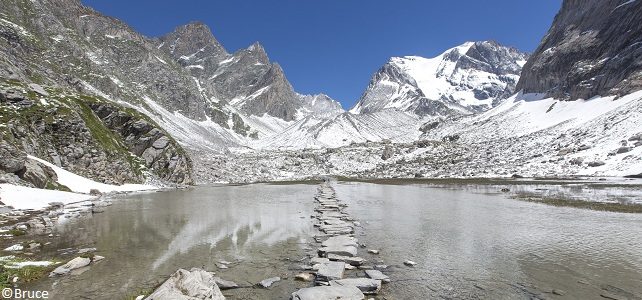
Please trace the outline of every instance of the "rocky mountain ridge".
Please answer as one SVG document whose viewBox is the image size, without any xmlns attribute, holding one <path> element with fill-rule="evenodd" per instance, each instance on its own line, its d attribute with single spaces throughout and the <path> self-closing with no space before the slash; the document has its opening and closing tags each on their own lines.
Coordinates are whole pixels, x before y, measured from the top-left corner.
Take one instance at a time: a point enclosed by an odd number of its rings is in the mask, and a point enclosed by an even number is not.
<svg viewBox="0 0 642 300">
<path fill-rule="evenodd" d="M 55 183 L 46 167 L 23 159 L 28 153 L 87 177 L 108 183 L 141 182 L 153 178 L 175 183 L 266 180 L 328 175 L 365 177 L 504 176 L 516 173 L 547 176 L 554 174 L 620 175 L 637 172 L 640 147 L 631 132 L 640 122 L 636 75 L 640 69 L 636 59 L 638 31 L 612 42 L 620 46 L 606 46 L 604 40 L 591 38 L 591 45 L 614 55 L 600 72 L 617 73 L 610 79 L 577 93 L 601 91 L 622 96 L 624 102 L 603 96 L 592 102 L 567 105 L 559 101 L 574 92 L 547 85 L 561 81 L 568 64 L 579 71 L 586 61 L 580 40 L 633 26 L 638 14 L 616 12 L 591 24 L 593 31 L 567 40 L 593 13 L 599 3 L 566 1 L 544 43 L 564 43 L 563 51 L 538 51 L 526 61 L 528 55 L 493 42 L 465 43 L 431 59 L 416 57 L 393 58 L 375 74 L 358 104 L 349 113 L 327 95 L 302 95 L 293 90 L 281 67 L 270 59 L 259 42 L 230 54 L 204 24 L 195 21 L 159 38 L 147 38 L 114 18 L 106 17 L 74 0 L 0 0 L 0 76 L 2 80 L 0 111 L 2 139 L 1 156 L 9 158 L 3 166 L 5 181 L 25 181 L 37 187 Z M 637 3 L 619 0 L 615 10 Z M 594 135 L 590 131 L 592 122 L 604 130 Z M 514 93 L 521 90 L 546 94 Z"/>
<path fill-rule="evenodd" d="M 34 84 L 62 95 L 77 95 L 78 105 L 91 110 L 91 119 L 111 131 L 130 155 L 140 158 L 155 177 L 177 183 L 190 183 L 190 162 L 185 150 L 201 149 L 213 153 L 225 153 L 228 147 L 239 145 L 281 129 L 296 118 L 341 109 L 337 102 L 326 96 L 306 96 L 295 93 L 278 64 L 270 62 L 263 47 L 257 43 L 230 55 L 203 23 L 190 23 L 161 38 L 148 38 L 138 33 L 119 20 L 101 14 L 75 0 L 40 0 L 36 1 L 2 0 L 0 16 L 0 75 L 7 86 L 5 98 L 11 99 L 14 88 L 30 95 L 35 93 L 24 87 Z M 104 164 L 88 163 L 73 159 L 73 151 L 69 152 L 56 143 L 46 143 L 52 150 L 40 153 L 29 145 L 12 143 L 19 150 L 47 160 L 91 178 L 114 183 L 141 182 L 144 178 L 133 165 L 122 175 L 111 179 L 96 172 L 109 169 L 116 165 L 128 165 L 116 159 L 104 159 Z M 149 125 L 133 129 L 122 114 L 124 110 L 145 118 Z M 6 110 L 21 114 L 18 103 L 29 103 L 28 109 L 39 106 L 39 100 L 5 102 Z M 182 156 L 169 155 L 166 163 L 155 157 L 163 154 L 166 144 L 172 145 Z M 76 121 L 78 129 L 92 133 L 87 122 Z M 94 106 L 93 98 L 109 102 L 110 108 Z M 66 106 L 66 100 L 42 96 L 45 103 L 60 101 Z M 140 129 L 145 131 L 134 140 L 131 132 Z M 13 124 L 15 128 L 30 128 L 30 124 Z M 173 169 L 178 165 L 185 174 L 174 174 Z M 56 120 L 70 117 L 54 113 Z M 86 136 L 86 144 L 97 137 Z M 16 140 L 6 137 L 3 142 Z"/>
<path fill-rule="evenodd" d="M 595 96 L 625 95 L 642 88 L 642 14 L 642 1 L 619 0 L 609 1 L 589 0 L 585 1 L 575 0 L 565 0 L 550 29 L 524 67 L 524 71 L 517 86 L 517 90 L 522 90 L 527 93 L 545 93 L 549 96 L 565 100 L 589 99 Z"/>
</svg>

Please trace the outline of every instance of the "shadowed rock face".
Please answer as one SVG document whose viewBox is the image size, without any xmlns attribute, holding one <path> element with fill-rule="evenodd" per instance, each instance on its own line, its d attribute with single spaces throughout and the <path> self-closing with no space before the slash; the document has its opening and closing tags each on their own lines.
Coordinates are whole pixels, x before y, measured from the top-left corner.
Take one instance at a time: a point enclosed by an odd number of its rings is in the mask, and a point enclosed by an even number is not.
<svg viewBox="0 0 642 300">
<path fill-rule="evenodd" d="M 206 25 L 200 22 L 194 22 L 179 27 L 173 32 L 160 38 L 158 48 L 171 55 L 170 56 L 179 61 L 180 64 L 184 66 L 190 65 L 190 62 L 196 62 L 210 64 L 214 63 L 217 64 L 229 55 L 221 44 L 216 40 L 211 31 Z"/>
<path fill-rule="evenodd" d="M 293 120 L 304 104 L 287 79 L 281 67 L 276 63 L 271 63 L 264 48 L 257 42 L 246 49 L 242 49 L 233 54 L 228 54 L 221 44 L 216 40 L 207 26 L 201 23 L 190 23 L 159 39 L 157 47 L 170 56 L 178 63 L 190 71 L 191 75 L 198 79 L 202 87 L 219 100 L 226 101 L 247 114 L 260 116 L 267 114 L 288 121 Z"/>
<path fill-rule="evenodd" d="M 623 95 L 642 88 L 642 1 L 614 0 L 610 1 L 594 0 L 565 0 L 549 31 L 525 66 L 517 88 L 528 93 L 545 93 L 553 97 L 572 100 L 581 98 L 586 99 L 599 95 Z"/>
</svg>

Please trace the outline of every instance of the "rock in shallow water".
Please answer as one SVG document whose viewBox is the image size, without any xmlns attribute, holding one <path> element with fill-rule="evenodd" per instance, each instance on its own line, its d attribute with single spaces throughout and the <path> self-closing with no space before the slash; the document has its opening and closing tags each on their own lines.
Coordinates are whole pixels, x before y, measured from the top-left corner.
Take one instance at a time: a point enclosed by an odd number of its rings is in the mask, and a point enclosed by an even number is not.
<svg viewBox="0 0 642 300">
<path fill-rule="evenodd" d="M 292 300 L 335 300 L 339 299 L 344 300 L 363 300 L 365 297 L 363 293 L 357 288 L 353 286 L 320 286 L 316 287 L 306 288 L 300 290 L 293 293 L 291 297 Z"/>
<path fill-rule="evenodd" d="M 363 264 L 366 260 L 360 257 L 350 257 L 333 254 L 328 254 L 327 257 L 330 261 L 339 261 L 344 262 L 353 266 L 359 266 Z"/>
<path fill-rule="evenodd" d="M 362 293 L 367 294 L 377 294 L 381 288 L 381 281 L 373 279 L 365 278 L 346 278 L 348 279 L 334 280 L 330 282 L 330 286 L 353 286 L 358 288 Z"/>
<path fill-rule="evenodd" d="M 319 269 L 317 272 L 317 280 L 322 281 L 326 281 L 342 279 L 344 274 L 345 268 L 345 263 L 341 262 L 333 262 L 331 261 L 320 264 Z"/>
<path fill-rule="evenodd" d="M 258 283 L 259 286 L 264 288 L 268 288 L 272 286 L 275 283 L 281 280 L 281 278 L 279 277 L 273 277 L 271 278 L 265 279 Z"/>
<path fill-rule="evenodd" d="M 91 258 L 80 257 L 76 257 L 62 266 L 58 267 L 48 275 L 51 277 L 54 276 L 66 275 L 68 274 L 73 270 L 74 270 L 88 266 L 91 262 Z"/>
<path fill-rule="evenodd" d="M 218 286 L 212 273 L 196 268 L 194 268 L 189 271 L 182 269 L 178 270 L 149 296 L 144 299 L 151 300 L 191 300 L 202 299 L 221 300 L 225 299 Z"/>
<path fill-rule="evenodd" d="M 389 283 L 390 281 L 389 277 L 378 270 L 366 270 L 365 272 L 368 277 L 375 280 L 380 280 L 384 283 Z"/>
<path fill-rule="evenodd" d="M 303 281 L 308 282 L 309 282 L 313 281 L 315 277 L 313 274 L 307 273 L 300 273 L 295 276 L 295 280 Z"/>
<path fill-rule="evenodd" d="M 214 280 L 221 290 L 223 290 L 239 288 L 238 284 L 235 283 L 235 282 L 227 280 L 225 280 L 219 277 L 214 277 Z"/>
<path fill-rule="evenodd" d="M 358 244 L 356 238 L 343 235 L 338 235 L 340 236 L 331 237 L 322 243 L 322 247 L 318 251 L 320 255 L 324 256 L 330 254 L 334 254 L 338 255 L 351 257 L 356 256 Z"/>
</svg>

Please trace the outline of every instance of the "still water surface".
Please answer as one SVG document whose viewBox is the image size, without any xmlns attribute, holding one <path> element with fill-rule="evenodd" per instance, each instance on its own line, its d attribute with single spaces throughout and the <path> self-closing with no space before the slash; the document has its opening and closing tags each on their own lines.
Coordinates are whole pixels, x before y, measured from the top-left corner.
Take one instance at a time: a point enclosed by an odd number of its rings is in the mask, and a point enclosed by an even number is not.
<svg viewBox="0 0 642 300">
<path fill-rule="evenodd" d="M 436 186 L 428 184 L 381 184 L 340 182 L 334 184 L 338 198 L 349 205 L 347 211 L 362 223 L 355 235 L 370 248 L 380 250 L 381 254 L 374 256 L 361 249 L 359 253 L 373 264 L 385 263 L 393 283 L 386 285 L 380 299 L 433 299 L 448 298 L 471 299 L 601 299 L 601 294 L 640 299 L 642 292 L 642 215 L 604 212 L 549 206 L 510 199 L 492 186 Z M 91 218 L 72 220 L 59 227 L 61 238 L 48 249 L 95 247 L 106 260 L 91 267 L 80 275 L 42 280 L 30 288 L 48 289 L 55 299 L 123 299 L 155 286 L 178 268 L 202 267 L 248 288 L 223 292 L 231 299 L 287 299 L 291 292 L 308 284 L 292 280 L 302 259 L 316 247 L 311 239 L 316 233 L 312 223 L 316 186 L 303 184 L 279 185 L 258 184 L 239 186 L 213 186 L 166 192 L 132 195 L 117 200 L 106 211 Z M 287 277 L 270 290 L 250 288 L 255 282 L 274 276 Z M 217 265 L 222 260 L 230 262 L 229 269 L 219 269 Z M 418 262 L 414 268 L 403 266 L 404 259 Z"/>
<path fill-rule="evenodd" d="M 358 217 L 363 224 L 365 234 L 359 238 L 368 245 L 381 249 L 381 257 L 391 268 L 393 282 L 386 291 L 402 299 L 443 298 L 527 299 L 534 297 L 556 299 L 602 299 L 601 294 L 637 299 L 642 295 L 642 215 L 604 212 L 551 206 L 514 200 L 499 192 L 499 187 L 466 185 L 445 188 L 422 184 L 402 185 L 388 185 L 361 183 L 343 183 L 336 186 L 338 197 L 349 204 L 347 211 Z M 407 258 L 419 264 L 412 269 L 402 265 Z M 553 289 L 564 295 L 553 295 Z"/>
</svg>

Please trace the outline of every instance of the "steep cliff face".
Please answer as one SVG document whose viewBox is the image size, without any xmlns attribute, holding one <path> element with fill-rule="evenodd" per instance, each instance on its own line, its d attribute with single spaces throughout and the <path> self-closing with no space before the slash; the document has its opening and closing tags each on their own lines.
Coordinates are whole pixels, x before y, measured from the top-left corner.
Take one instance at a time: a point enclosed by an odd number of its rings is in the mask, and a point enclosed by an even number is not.
<svg viewBox="0 0 642 300">
<path fill-rule="evenodd" d="M 470 42 L 448 50 L 435 58 L 426 58 L 415 56 L 391 58 L 373 77 L 368 87 L 357 104 L 350 112 L 357 113 L 370 113 L 392 108 L 414 113 L 418 115 L 443 116 L 481 112 L 492 107 L 500 100 L 512 93 L 519 77 L 519 73 L 527 55 L 513 48 L 503 46 L 491 41 Z"/>
<path fill-rule="evenodd" d="M 618 0 L 607 1 L 595 0 L 565 0 L 551 27 L 538 48 L 525 65 L 517 89 L 529 93 L 545 93 L 549 96 L 566 100 L 587 99 L 595 96 L 624 95 L 642 88 L 642 1 Z"/>
<path fill-rule="evenodd" d="M 45 88 L 32 84 L 28 86 L 17 81 L 2 81 L 0 85 L 0 141 L 1 145 L 0 156 L 5 163 L 0 168 L 5 173 L 14 174 L 40 188 L 47 187 L 47 180 L 32 175 L 44 173 L 32 171 L 39 168 L 25 158 L 28 154 L 44 159 L 75 173 L 107 183 L 118 184 L 143 182 L 149 173 L 170 183 L 191 184 L 191 161 L 178 144 L 164 131 L 146 116 L 103 99 L 92 96 L 49 87 Z M 49 184 L 53 184 L 56 180 L 49 180 Z"/>
</svg>

